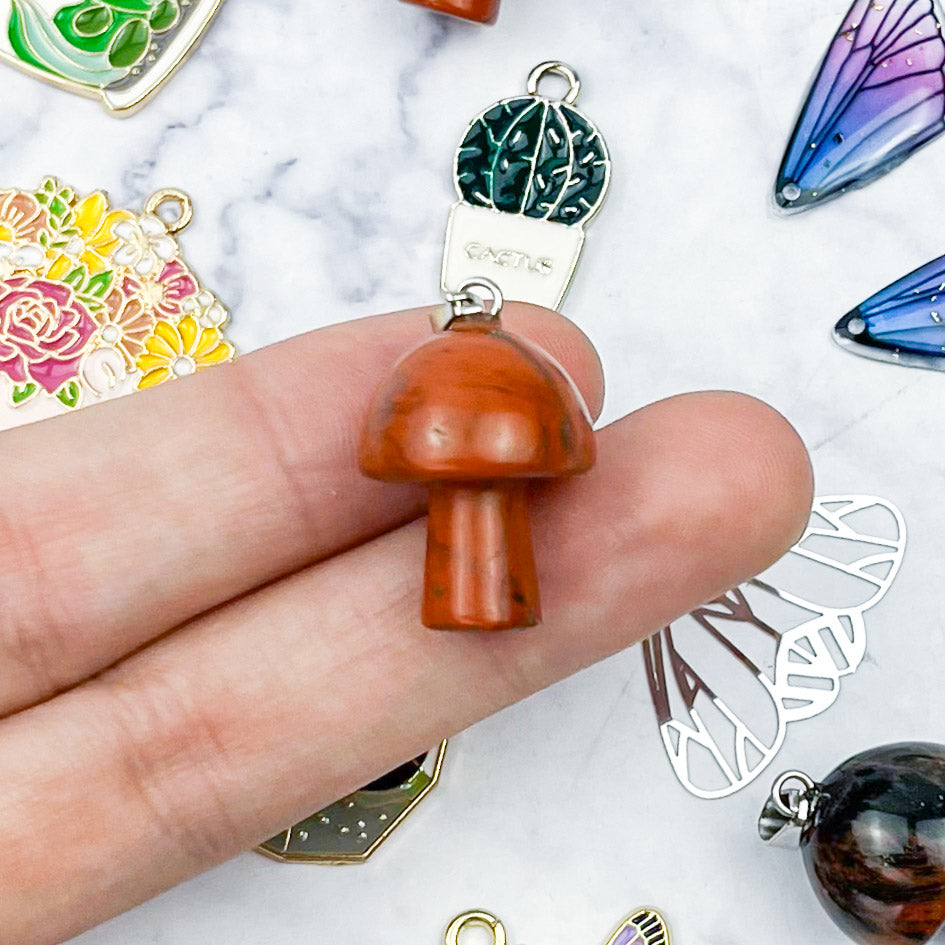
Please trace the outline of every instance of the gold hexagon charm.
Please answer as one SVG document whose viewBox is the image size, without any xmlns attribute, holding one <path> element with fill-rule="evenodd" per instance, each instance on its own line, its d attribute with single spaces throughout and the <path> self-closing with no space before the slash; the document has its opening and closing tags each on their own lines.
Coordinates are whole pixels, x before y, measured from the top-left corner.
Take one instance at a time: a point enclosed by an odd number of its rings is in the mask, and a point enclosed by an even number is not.
<svg viewBox="0 0 945 945">
<path fill-rule="evenodd" d="M 365 862 L 438 783 L 447 745 L 445 739 L 438 747 L 385 775 L 358 791 L 330 805 L 257 847 L 258 852 L 282 862 L 310 862 L 334 865 Z"/>
</svg>

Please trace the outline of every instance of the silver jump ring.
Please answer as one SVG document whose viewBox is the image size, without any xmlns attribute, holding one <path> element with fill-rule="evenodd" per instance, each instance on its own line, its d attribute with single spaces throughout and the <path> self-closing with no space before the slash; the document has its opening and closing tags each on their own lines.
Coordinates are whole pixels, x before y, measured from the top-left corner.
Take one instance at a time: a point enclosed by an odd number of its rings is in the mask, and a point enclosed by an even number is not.
<svg viewBox="0 0 945 945">
<path fill-rule="evenodd" d="M 790 781 L 800 781 L 804 789 L 799 795 L 799 801 L 809 798 L 817 786 L 815 782 L 805 773 L 797 771 L 789 771 L 782 774 L 777 780 L 772 788 L 771 799 L 778 811 L 791 821 L 796 820 L 800 813 L 800 805 L 796 809 L 789 806 L 786 801 L 789 793 L 784 789 Z"/>
<path fill-rule="evenodd" d="M 445 299 L 450 307 L 452 315 L 450 321 L 460 318 L 470 316 L 487 315 L 494 319 L 499 319 L 504 303 L 504 297 L 498 285 L 490 279 L 483 277 L 477 277 L 466 281 L 459 286 L 456 292 L 446 294 Z M 483 294 L 473 291 L 477 289 L 485 289 L 487 294 L 484 298 Z"/>
<path fill-rule="evenodd" d="M 580 79 L 574 70 L 566 64 L 559 61 L 547 61 L 536 66 L 529 75 L 527 83 L 527 92 L 533 96 L 538 95 L 538 89 L 541 79 L 550 74 L 555 74 L 565 79 L 569 85 L 569 90 L 562 100 L 565 104 L 574 105 L 580 95 L 581 85 Z"/>
</svg>

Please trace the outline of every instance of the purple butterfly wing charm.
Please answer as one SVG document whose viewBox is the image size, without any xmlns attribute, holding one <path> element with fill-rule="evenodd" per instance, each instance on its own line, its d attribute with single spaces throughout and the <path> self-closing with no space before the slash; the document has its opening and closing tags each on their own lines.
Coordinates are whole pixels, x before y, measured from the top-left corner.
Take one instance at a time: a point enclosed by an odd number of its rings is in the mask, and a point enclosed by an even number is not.
<svg viewBox="0 0 945 945">
<path fill-rule="evenodd" d="M 853 188 L 861 187 L 900 164 L 916 150 L 945 131 L 945 42 L 935 0 L 855 0 L 828 50 L 799 117 L 780 168 L 775 187 L 776 204 L 787 210 L 803 210 Z"/>
<path fill-rule="evenodd" d="M 658 911 L 648 908 L 638 910 L 621 924 L 605 945 L 671 945 L 669 929 L 665 921 Z"/>
</svg>

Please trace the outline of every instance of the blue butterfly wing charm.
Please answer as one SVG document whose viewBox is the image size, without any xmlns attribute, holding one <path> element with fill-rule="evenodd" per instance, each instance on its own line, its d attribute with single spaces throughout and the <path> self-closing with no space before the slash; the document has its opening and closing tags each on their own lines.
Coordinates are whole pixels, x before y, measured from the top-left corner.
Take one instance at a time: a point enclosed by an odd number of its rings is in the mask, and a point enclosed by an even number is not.
<svg viewBox="0 0 945 945">
<path fill-rule="evenodd" d="M 935 0 L 855 0 L 824 58 L 790 140 L 775 184 L 775 201 L 785 210 L 803 210 L 853 188 L 861 187 L 900 164 L 916 150 L 945 131 L 945 45 Z"/>
<path fill-rule="evenodd" d="M 669 930 L 665 921 L 658 911 L 650 908 L 641 908 L 624 921 L 604 945 L 671 945 Z"/>
<path fill-rule="evenodd" d="M 878 360 L 885 360 L 912 366 L 945 370 L 945 256 L 941 256 L 905 276 L 872 296 L 841 318 L 834 328 L 834 337 L 843 346 L 855 353 Z"/>
</svg>

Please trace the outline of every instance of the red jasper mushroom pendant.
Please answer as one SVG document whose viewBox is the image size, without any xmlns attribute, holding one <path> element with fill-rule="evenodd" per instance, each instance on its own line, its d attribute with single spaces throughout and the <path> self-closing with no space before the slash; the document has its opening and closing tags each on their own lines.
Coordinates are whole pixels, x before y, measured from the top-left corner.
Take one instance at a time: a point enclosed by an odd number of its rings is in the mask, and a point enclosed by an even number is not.
<svg viewBox="0 0 945 945">
<path fill-rule="evenodd" d="M 500 0 L 405 0 L 405 2 L 412 3 L 426 8 L 435 12 L 449 15 L 474 22 L 489 24 L 494 23 L 498 17 Z"/>
<path fill-rule="evenodd" d="M 451 308 L 442 331 L 400 359 L 374 396 L 361 444 L 360 465 L 366 476 L 392 482 L 423 482 L 429 486 L 429 512 L 422 622 L 429 628 L 498 630 L 533 626 L 540 621 L 540 603 L 528 516 L 528 480 L 564 477 L 586 472 L 594 465 L 595 449 L 591 423 L 581 396 L 560 366 L 538 347 L 501 330 L 499 317 L 502 301 L 500 290 L 487 280 L 474 280 L 449 297 Z M 494 296 L 491 311 L 470 289 L 484 287 Z"/>
</svg>

